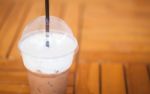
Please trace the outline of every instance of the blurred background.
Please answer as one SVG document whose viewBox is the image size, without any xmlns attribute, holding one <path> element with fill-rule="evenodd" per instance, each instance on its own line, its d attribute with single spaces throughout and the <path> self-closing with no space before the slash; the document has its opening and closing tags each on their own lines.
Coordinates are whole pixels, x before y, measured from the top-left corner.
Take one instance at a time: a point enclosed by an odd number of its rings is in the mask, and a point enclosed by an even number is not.
<svg viewBox="0 0 150 94">
<path fill-rule="evenodd" d="M 51 6 L 50 11 L 51 15 L 60 17 L 66 21 L 72 29 L 75 35 L 78 39 L 80 44 L 80 61 L 83 62 L 123 62 L 121 63 L 132 62 L 146 63 L 150 62 L 150 4 L 150 0 L 112 0 L 114 1 L 108 0 L 51 0 Z M 44 15 L 45 11 L 44 10 L 44 0 L 0 0 L 0 55 L 0 59 L 14 59 L 19 58 L 19 54 L 16 45 L 21 32 L 27 23 L 28 23 L 33 19 L 39 16 Z"/>
<path fill-rule="evenodd" d="M 102 77 L 98 76 L 97 75 L 98 79 L 102 78 L 102 80 L 92 80 L 91 84 L 86 86 L 84 85 L 78 85 L 79 84 L 85 84 L 80 79 L 85 78 L 79 76 L 77 83 L 77 92 L 79 94 L 150 94 L 150 30 L 150 0 L 50 0 L 50 14 L 53 16 L 57 16 L 65 20 L 72 29 L 74 34 L 78 40 L 79 44 L 79 51 L 76 57 L 74 62 L 79 63 L 84 63 L 79 68 L 79 75 L 84 75 L 85 71 L 80 70 L 81 67 L 85 68 L 87 66 L 91 66 L 90 64 L 94 63 L 94 66 L 101 66 L 99 67 L 92 67 L 92 69 L 90 67 L 86 68 L 94 73 L 91 76 L 95 73 L 100 72 Z M 21 59 L 17 45 L 18 41 L 23 30 L 25 26 L 29 22 L 37 17 L 45 14 L 44 8 L 44 0 L 0 0 L 0 76 L 0 90 L 1 94 L 28 94 L 28 90 L 26 86 L 23 82 L 27 82 L 25 72 L 21 73 L 24 69 L 21 63 L 20 64 Z M 77 64 L 73 66 L 72 71 L 77 71 L 78 67 Z M 95 85 L 98 81 L 98 83 L 103 82 L 99 86 Z M 85 91 L 90 88 L 94 88 L 90 91 Z M 18 83 L 23 83 L 18 86 L 16 84 Z M 13 70 L 17 70 L 14 72 L 9 72 Z M 18 91 L 18 87 L 22 88 Z M 111 73 L 106 73 L 112 71 L 112 75 Z M 109 81 L 111 77 L 113 80 Z M 19 82 L 15 81 L 17 78 Z M 9 85 L 13 83 L 16 85 Z M 88 63 L 90 65 L 85 65 Z"/>
</svg>

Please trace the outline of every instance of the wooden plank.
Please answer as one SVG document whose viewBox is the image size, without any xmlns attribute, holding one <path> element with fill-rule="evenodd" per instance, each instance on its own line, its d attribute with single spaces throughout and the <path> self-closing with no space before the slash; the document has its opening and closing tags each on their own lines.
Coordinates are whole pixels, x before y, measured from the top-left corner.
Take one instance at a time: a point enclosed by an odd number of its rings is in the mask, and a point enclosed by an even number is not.
<svg viewBox="0 0 150 94">
<path fill-rule="evenodd" d="M 27 75 L 25 71 L 11 71 L 7 70 L 9 71 L 0 71 L 0 84 L 28 84 Z"/>
<path fill-rule="evenodd" d="M 101 82 L 98 82 L 102 79 L 99 78 L 99 64 L 95 63 L 80 63 L 78 67 L 77 73 L 76 84 L 76 88 L 75 86 L 76 90 L 76 94 L 100 94 L 99 87 L 99 83 Z"/>
<path fill-rule="evenodd" d="M 117 54 L 124 55 L 120 61 L 124 61 L 128 59 L 130 61 L 135 60 L 135 62 L 139 60 L 136 60 L 141 56 L 145 58 L 140 58 L 140 62 L 142 62 L 142 60 L 149 61 L 150 61 L 149 57 L 150 51 L 150 35 L 148 27 L 149 28 L 150 27 L 149 23 L 150 19 L 149 20 L 150 15 L 149 14 L 150 10 L 148 5 L 141 5 L 140 7 L 134 6 L 133 7 L 130 1 L 122 1 L 118 0 L 118 4 L 117 1 L 110 2 L 101 0 L 99 4 L 93 4 L 87 3 L 85 10 L 84 17 L 83 30 L 81 48 L 81 55 L 85 53 L 87 55 L 91 55 L 87 52 L 92 53 L 93 51 L 93 54 L 97 52 L 99 56 L 94 59 L 98 60 L 102 57 L 107 58 L 107 60 L 112 59 L 111 56 L 113 56 L 113 54 Z M 120 60 L 119 55 L 118 55 L 113 59 Z M 106 56 L 110 54 L 110 58 Z M 88 56 L 84 58 L 88 59 Z M 102 58 L 102 60 L 106 60 L 104 59 Z M 94 62 L 96 61 L 91 61 Z"/>
<path fill-rule="evenodd" d="M 25 71 L 25 68 L 21 59 L 19 60 L 7 60 L 1 61 L 0 59 L 0 71 Z"/>
<path fill-rule="evenodd" d="M 146 65 L 142 64 L 136 65 L 128 64 L 126 67 L 127 78 L 128 90 L 129 94 L 150 94 L 150 85 L 149 81 L 148 72 L 146 68 Z"/>
<path fill-rule="evenodd" d="M 125 86 L 124 77 L 123 68 L 121 64 L 113 64 L 107 63 L 109 64 L 104 64 L 100 65 L 102 66 L 102 94 L 126 94 Z"/>
<path fill-rule="evenodd" d="M 144 6 L 148 6 L 150 2 L 149 0 L 136 1 L 132 1 L 128 0 L 130 1 L 115 0 L 111 1 L 112 0 L 70 0 L 72 1 L 68 0 L 63 0 L 70 3 L 86 3 L 90 5 L 96 4 L 103 5 L 107 5 L 108 4 L 109 6 L 109 2 L 110 3 L 117 7 L 117 8 L 120 7 L 124 6 L 132 8 L 131 7 L 133 8 L 136 7 L 136 8 L 139 7 L 146 5 Z M 142 4 L 140 6 L 136 6 L 139 4 Z"/>
<path fill-rule="evenodd" d="M 124 63 L 139 63 L 143 62 L 144 63 L 149 63 L 150 65 L 150 60 L 149 56 L 150 54 L 148 53 L 129 52 L 125 53 L 123 52 L 107 51 L 83 51 L 82 49 L 80 56 L 80 61 L 89 62 L 113 62 L 117 63 L 115 62 L 121 63 L 119 62 Z"/>
<path fill-rule="evenodd" d="M 11 4 L 12 3 L 8 3 L 9 6 L 7 6 L 6 2 L 4 3 L 2 3 L 1 7 L 0 11 L 1 9 L 0 16 L 1 16 L 0 20 L 0 41 L 1 41 L 3 34 L 2 30 L 1 29 L 2 29 L 2 25 L 6 23 L 9 19 L 3 19 L 3 17 L 7 15 L 8 17 L 10 17 L 8 16 L 12 14 L 14 7 L 14 3 L 11 5 L 13 5 L 11 9 L 9 9 L 9 7 Z M 6 14 L 8 13 L 9 15 Z M 9 11 L 10 12 L 8 12 L 8 11 Z M 4 22 L 4 20 L 5 20 L 5 21 Z"/>
<path fill-rule="evenodd" d="M 28 14 L 26 18 L 25 19 L 24 23 L 23 24 L 18 31 L 22 31 L 18 34 L 16 41 L 15 39 L 15 42 L 9 55 L 9 59 L 13 58 L 17 59 L 20 58 L 20 55 L 18 47 L 18 42 L 22 33 L 23 29 L 24 29 L 25 25 L 27 25 L 28 22 L 32 20 L 41 15 L 44 15 L 44 11 L 43 7 L 45 6 L 40 7 L 41 4 L 42 6 L 43 2 L 39 1 L 37 2 L 32 3 L 32 7 L 31 8 L 28 12 Z M 60 6 L 56 5 L 55 7 L 50 10 L 54 10 L 52 12 L 52 15 L 59 16 L 60 10 Z"/>
<path fill-rule="evenodd" d="M 74 78 L 75 80 L 74 76 L 74 72 L 70 72 L 68 76 L 68 86 L 74 86 Z"/>
<path fill-rule="evenodd" d="M 3 94 L 29 94 L 29 87 L 27 85 L 23 85 L 11 84 L 0 84 L 0 93 Z"/>
<path fill-rule="evenodd" d="M 70 4 L 66 3 L 65 7 L 64 16 L 63 18 L 65 21 L 69 26 L 72 30 L 75 36 L 78 38 L 79 26 L 79 16 L 80 18 L 79 9 L 79 4 L 74 3 L 76 4 Z"/>
<path fill-rule="evenodd" d="M 76 63 L 75 60 L 74 60 L 70 68 L 70 72 L 73 72 L 71 73 L 75 72 L 76 67 Z"/>
<path fill-rule="evenodd" d="M 62 9 L 61 5 L 62 7 L 62 2 L 59 0 L 58 1 L 54 0 L 50 2 L 51 6 L 50 7 L 50 12 L 51 14 L 49 15 L 59 17 L 61 16 L 60 12 L 61 14 Z M 44 13 L 44 15 L 45 15 L 45 14 Z"/>
<path fill-rule="evenodd" d="M 74 76 L 74 72 L 70 72 L 68 78 L 68 84 L 66 94 L 73 94 L 75 84 L 74 86 L 74 80 L 75 80 Z"/>
<path fill-rule="evenodd" d="M 148 67 L 147 68 L 149 80 L 150 80 L 150 64 L 146 66 Z"/>
<path fill-rule="evenodd" d="M 10 1 L 11 2 L 6 2 L 0 3 L 1 4 L 0 7 L 0 18 L 1 16 L 0 21 L 0 30 L 3 25 L 3 22 L 4 24 L 7 20 L 7 19 L 11 13 L 14 6 L 14 2 Z M 5 0 L 0 0 L 3 1 Z M 0 31 L 1 33 L 1 29 Z"/>
<path fill-rule="evenodd" d="M 73 86 L 68 86 L 67 89 L 66 94 L 74 94 L 73 91 Z"/>
<path fill-rule="evenodd" d="M 11 48 L 13 40 L 14 39 L 16 34 L 17 34 L 17 30 L 22 23 L 23 20 L 21 20 L 25 18 L 22 18 L 26 15 L 24 14 L 27 14 L 27 9 L 29 9 L 25 7 L 28 7 L 24 5 L 26 4 L 21 4 L 23 5 L 17 6 L 16 5 L 15 9 L 13 9 L 13 13 L 11 15 L 9 20 L 7 20 L 9 21 L 5 23 L 2 28 L 1 31 L 3 34 L 1 34 L 2 38 L 1 42 L 0 43 L 1 43 L 0 50 L 0 57 L 2 58 L 6 58 L 8 55 L 9 51 Z M 17 17 L 16 19 L 12 17 Z M 8 27 L 9 25 L 9 29 Z"/>
</svg>

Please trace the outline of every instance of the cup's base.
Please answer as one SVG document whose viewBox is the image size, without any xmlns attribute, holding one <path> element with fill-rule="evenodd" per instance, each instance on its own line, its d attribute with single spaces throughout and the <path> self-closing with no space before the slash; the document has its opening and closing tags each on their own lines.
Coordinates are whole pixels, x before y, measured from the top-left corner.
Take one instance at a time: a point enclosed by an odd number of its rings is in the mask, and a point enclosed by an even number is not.
<svg viewBox="0 0 150 94">
<path fill-rule="evenodd" d="M 46 75 L 38 73 L 35 73 L 28 71 L 28 75 L 30 88 L 31 93 L 29 94 L 65 94 L 66 92 L 67 82 L 67 78 L 69 71 L 68 69 L 67 71 L 59 74 L 53 75 L 55 74 L 50 75 Z"/>
</svg>

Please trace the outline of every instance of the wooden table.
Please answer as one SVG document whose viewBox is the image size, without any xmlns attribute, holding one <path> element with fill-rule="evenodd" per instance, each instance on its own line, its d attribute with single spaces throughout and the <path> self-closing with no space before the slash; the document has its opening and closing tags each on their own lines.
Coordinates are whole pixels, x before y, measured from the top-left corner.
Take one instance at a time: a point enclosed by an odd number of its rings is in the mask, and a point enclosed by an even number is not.
<svg viewBox="0 0 150 94">
<path fill-rule="evenodd" d="M 69 24 L 78 40 L 80 47 L 79 51 L 75 58 L 74 62 L 71 68 L 71 71 L 68 78 L 68 83 L 67 94 L 150 94 L 150 40 L 150 1 L 146 0 L 141 1 L 135 0 L 134 1 L 130 0 L 69 0 L 51 0 L 51 15 L 57 16 L 65 20 Z M 20 55 L 17 46 L 20 36 L 25 25 L 30 21 L 35 18 L 39 16 L 44 15 L 44 4 L 42 0 L 0 0 L 0 94 L 29 94 L 29 90 L 27 78 L 25 69 L 22 63 Z"/>
<path fill-rule="evenodd" d="M 142 64 L 128 64 L 124 65 L 122 64 L 102 63 L 104 64 L 96 63 L 79 63 L 75 73 L 74 69 L 74 65 L 72 66 L 71 71 L 69 75 L 68 80 L 67 94 L 150 94 L 150 65 Z M 22 60 L 16 60 L 12 61 L 5 61 L 1 62 L 0 67 L 0 94 L 29 94 L 29 89 L 26 72 L 22 64 Z"/>
</svg>

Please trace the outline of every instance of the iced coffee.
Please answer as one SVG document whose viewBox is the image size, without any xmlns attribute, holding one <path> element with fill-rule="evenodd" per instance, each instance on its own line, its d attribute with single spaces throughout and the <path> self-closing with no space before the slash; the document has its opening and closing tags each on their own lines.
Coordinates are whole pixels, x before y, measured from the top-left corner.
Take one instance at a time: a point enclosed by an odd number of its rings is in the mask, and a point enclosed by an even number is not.
<svg viewBox="0 0 150 94">
<path fill-rule="evenodd" d="M 78 46 L 77 42 L 70 29 L 64 21 L 56 17 L 51 17 L 51 21 L 50 24 L 51 28 L 50 30 L 48 39 L 50 44 L 48 48 L 45 45 L 45 41 L 47 40 L 45 37 L 44 16 L 41 16 L 36 19 L 29 24 L 25 29 L 19 43 L 19 47 L 22 56 L 23 62 L 28 72 L 29 83 L 30 87 L 31 94 L 65 94 L 67 85 L 67 78 L 71 64 L 72 64 L 73 58 Z"/>
</svg>

